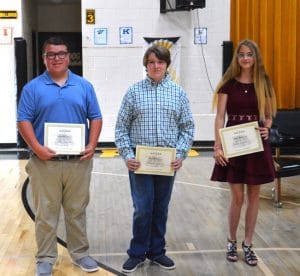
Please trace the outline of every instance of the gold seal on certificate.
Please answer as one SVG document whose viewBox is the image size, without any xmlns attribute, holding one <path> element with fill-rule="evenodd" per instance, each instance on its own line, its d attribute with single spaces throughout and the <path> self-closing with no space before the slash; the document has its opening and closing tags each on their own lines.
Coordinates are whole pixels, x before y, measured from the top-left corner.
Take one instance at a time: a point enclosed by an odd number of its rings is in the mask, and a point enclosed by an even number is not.
<svg viewBox="0 0 300 276">
<path fill-rule="evenodd" d="M 140 174 L 163 175 L 170 176 L 174 176 L 174 171 L 171 166 L 171 162 L 175 160 L 176 154 L 176 148 L 154 147 L 143 146 L 137 145 L 136 148 L 136 160 L 141 162 L 141 166 L 134 173 Z"/>
<path fill-rule="evenodd" d="M 85 124 L 75 124 L 53 123 L 45 123 L 44 138 L 44 145 L 55 151 L 57 155 L 67 154 L 68 155 L 77 155 L 84 150 L 85 146 Z"/>
<path fill-rule="evenodd" d="M 239 156 L 252 153 L 253 153 L 265 150 L 263 148 L 261 136 L 259 130 L 257 130 L 258 126 L 258 122 L 257 121 L 253 122 L 246 123 L 220 129 L 219 128 L 219 132 L 223 149 L 224 155 L 227 158 Z"/>
</svg>

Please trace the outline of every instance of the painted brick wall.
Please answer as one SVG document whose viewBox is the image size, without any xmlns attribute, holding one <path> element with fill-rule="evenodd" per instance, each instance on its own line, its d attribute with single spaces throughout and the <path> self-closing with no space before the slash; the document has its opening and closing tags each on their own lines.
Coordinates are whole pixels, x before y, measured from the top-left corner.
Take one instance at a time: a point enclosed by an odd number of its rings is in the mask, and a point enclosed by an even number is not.
<svg viewBox="0 0 300 276">
<path fill-rule="evenodd" d="M 160 0 L 150 0 L 98 1 L 88 0 L 82 2 L 83 73 L 94 85 L 98 96 L 104 117 L 104 125 L 100 141 L 114 141 L 114 127 L 117 114 L 123 95 L 131 84 L 143 78 L 143 72 L 142 59 L 145 47 L 144 37 L 170 37 L 179 36 L 181 48 L 181 62 L 180 70 L 181 84 L 189 96 L 190 101 L 196 124 L 196 132 L 195 141 L 214 140 L 213 124 L 214 120 L 214 114 L 211 109 L 212 91 L 221 77 L 222 67 L 222 41 L 229 40 L 230 8 L 230 0 L 214 0 L 206 1 L 206 8 L 197 10 L 187 11 L 160 13 Z M 119 41 L 119 27 L 132 27 L 133 33 L 133 43 L 129 45 L 121 45 Z M 194 44 L 194 31 L 195 27 L 207 27 L 207 45 Z M 107 45 L 95 45 L 94 34 L 94 28 L 107 28 Z M 95 25 L 86 24 L 86 9 L 95 9 Z"/>
<path fill-rule="evenodd" d="M 189 97 L 196 124 L 196 133 L 195 140 L 200 141 L 213 140 L 213 128 L 214 114 L 211 109 L 212 91 L 221 77 L 222 65 L 222 41 L 229 40 L 230 14 L 230 0 L 206 0 L 206 8 L 190 11 L 160 13 L 160 0 L 83 0 L 81 4 L 81 20 L 83 52 L 83 75 L 94 84 L 104 117 L 104 126 L 100 141 L 114 142 L 114 127 L 117 114 L 123 95 L 131 84 L 143 78 L 144 74 L 142 59 L 146 45 L 143 37 L 167 37 L 180 36 L 179 42 L 181 47 L 180 77 L 182 85 Z M 24 7 L 22 15 L 22 8 L 19 0 L 1 1 L 0 6 L 1 10 L 18 10 L 19 16 L 17 20 L 0 20 L 0 27 L 13 27 L 13 37 L 25 37 L 28 42 L 28 59 L 31 59 L 31 30 L 46 31 L 80 31 L 78 22 L 80 15 L 75 16 L 71 15 L 74 9 L 56 6 L 49 7 L 49 9 L 60 9 L 67 17 L 60 16 L 49 22 L 42 15 L 49 14 L 46 6 L 40 6 L 37 10 L 37 19 L 33 20 L 28 7 Z M 0 89 L 1 93 L 0 110 L 0 128 L 6 130 L 1 133 L 0 143 L 16 143 L 16 131 L 15 118 L 16 108 L 15 101 L 16 95 L 14 53 L 14 44 L 11 45 L 0 45 L 0 55 L 2 62 L 0 69 Z M 120 45 L 119 40 L 119 27 L 132 27 L 133 33 L 133 43 L 129 45 Z M 108 32 L 107 45 L 94 45 L 94 28 L 107 28 Z M 207 45 L 194 44 L 194 27 L 207 27 Z M 86 9 L 95 9 L 96 17 L 96 23 L 92 25 L 86 25 Z M 168 0 L 173 6 L 175 0 Z M 29 74 L 31 69 L 29 60 Z"/>
<path fill-rule="evenodd" d="M 15 67 L 14 58 L 15 60 L 14 43 L 14 37 L 20 37 L 22 33 L 21 16 L 21 5 L 20 1 L 16 0 L 9 1 L 0 1 L 0 10 L 4 10 L 17 11 L 17 19 L 0 19 L 0 32 L 3 32 L 3 28 L 11 28 L 12 32 L 12 43 L 8 44 L 0 44 L 0 57 L 1 61 L 0 70 L 0 91 L 1 95 L 0 106 L 0 127 L 1 131 L 0 138 L 0 143 L 15 143 L 16 141 L 17 130 L 16 129 L 16 88 Z"/>
</svg>

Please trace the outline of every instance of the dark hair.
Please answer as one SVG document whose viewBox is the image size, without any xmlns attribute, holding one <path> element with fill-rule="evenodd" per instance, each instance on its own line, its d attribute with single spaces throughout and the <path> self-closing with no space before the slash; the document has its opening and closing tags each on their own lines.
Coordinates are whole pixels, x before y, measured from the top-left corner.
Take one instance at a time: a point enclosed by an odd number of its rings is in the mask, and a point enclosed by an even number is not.
<svg viewBox="0 0 300 276">
<path fill-rule="evenodd" d="M 46 40 L 43 45 L 42 49 L 43 55 L 45 52 L 45 50 L 48 45 L 65 45 L 67 49 L 67 52 L 71 51 L 70 50 L 69 44 L 63 39 L 61 37 L 57 37 L 58 36 L 54 37 L 51 37 Z"/>
<path fill-rule="evenodd" d="M 166 62 L 167 63 L 167 67 L 169 66 L 171 62 L 170 51 L 166 48 L 162 46 L 153 44 L 155 45 L 153 45 L 147 49 L 144 55 L 143 60 L 143 64 L 146 68 L 148 61 L 149 55 L 152 53 L 154 53 L 156 57 L 160 60 L 162 60 Z"/>
</svg>

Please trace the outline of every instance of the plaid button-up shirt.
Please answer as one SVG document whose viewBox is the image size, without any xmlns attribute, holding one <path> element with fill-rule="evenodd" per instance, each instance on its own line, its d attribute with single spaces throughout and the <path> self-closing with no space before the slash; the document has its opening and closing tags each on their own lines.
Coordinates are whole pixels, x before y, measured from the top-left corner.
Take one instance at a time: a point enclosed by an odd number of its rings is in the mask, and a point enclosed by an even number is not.
<svg viewBox="0 0 300 276">
<path fill-rule="evenodd" d="M 185 159 L 193 141 L 194 129 L 194 124 L 187 96 L 183 89 L 172 81 L 168 75 L 159 83 L 155 83 L 148 78 L 138 82 L 129 88 L 123 99 L 119 112 L 116 124 L 115 133 L 115 141 L 121 156 L 126 160 L 135 157 L 134 148 L 138 145 L 176 148 L 176 154 L 177 158 Z"/>
</svg>

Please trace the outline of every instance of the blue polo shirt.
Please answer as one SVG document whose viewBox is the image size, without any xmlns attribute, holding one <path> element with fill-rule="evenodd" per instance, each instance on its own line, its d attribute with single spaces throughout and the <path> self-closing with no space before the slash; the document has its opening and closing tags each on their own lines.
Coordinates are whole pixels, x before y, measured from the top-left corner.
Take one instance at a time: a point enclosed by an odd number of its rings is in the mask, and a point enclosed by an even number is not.
<svg viewBox="0 0 300 276">
<path fill-rule="evenodd" d="M 73 73 L 69 69 L 68 74 L 68 78 L 64 86 L 57 85 L 51 78 L 48 72 L 46 71 L 41 75 L 32 80 L 23 87 L 18 107 L 17 122 L 28 121 L 32 123 L 35 134 L 40 144 L 44 145 L 44 125 L 46 122 L 53 123 L 64 123 L 85 124 L 86 130 L 86 145 L 88 142 L 89 137 L 88 126 L 88 121 L 100 119 L 102 118 L 100 109 L 94 89 L 91 83 L 79 76 Z"/>
</svg>

